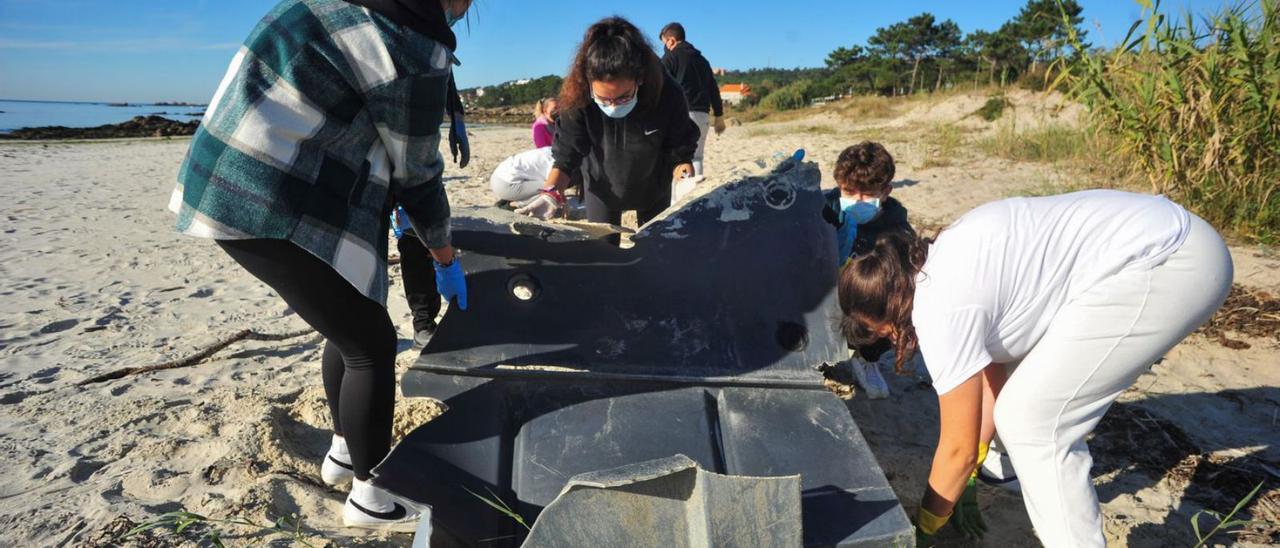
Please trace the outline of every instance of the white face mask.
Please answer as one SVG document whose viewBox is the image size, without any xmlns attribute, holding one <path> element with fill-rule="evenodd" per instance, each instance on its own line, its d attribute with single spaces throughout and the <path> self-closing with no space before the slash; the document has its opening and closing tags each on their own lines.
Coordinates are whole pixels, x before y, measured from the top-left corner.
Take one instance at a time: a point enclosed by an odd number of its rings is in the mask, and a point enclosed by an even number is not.
<svg viewBox="0 0 1280 548">
<path fill-rule="evenodd" d="M 839 200 L 842 212 L 850 219 L 859 224 L 864 224 L 871 221 L 879 214 L 881 207 L 881 198 L 874 198 L 863 200 L 841 196 Z"/>
<path fill-rule="evenodd" d="M 638 101 L 632 100 L 632 101 L 622 105 L 606 105 L 597 100 L 596 99 L 596 104 L 606 116 L 617 119 L 624 118 L 634 109 Z"/>
<path fill-rule="evenodd" d="M 592 99 L 606 116 L 617 119 L 624 118 L 630 114 L 638 103 L 638 98 L 639 84 L 638 83 L 635 91 L 631 98 L 625 103 L 608 105 L 600 101 L 592 92 Z"/>
</svg>

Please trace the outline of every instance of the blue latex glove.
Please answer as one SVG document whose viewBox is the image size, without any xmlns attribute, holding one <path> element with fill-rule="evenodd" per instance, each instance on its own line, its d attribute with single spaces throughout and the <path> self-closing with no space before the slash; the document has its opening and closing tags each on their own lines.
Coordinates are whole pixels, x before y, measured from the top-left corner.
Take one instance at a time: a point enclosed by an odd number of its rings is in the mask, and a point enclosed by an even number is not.
<svg viewBox="0 0 1280 548">
<path fill-rule="evenodd" d="M 460 168 L 464 168 L 469 164 L 470 154 L 470 148 L 463 115 L 457 114 L 451 117 L 451 122 L 449 136 L 450 149 L 454 160 Z"/>
<path fill-rule="evenodd" d="M 438 293 L 451 303 L 456 296 L 458 307 L 462 310 L 467 310 L 467 290 L 465 276 L 461 266 L 459 258 L 455 256 L 454 260 L 450 265 L 446 266 L 435 263 L 437 289 Z"/>
<path fill-rule="evenodd" d="M 850 213 L 851 208 L 847 208 L 841 212 L 841 224 L 837 231 L 837 241 L 838 245 L 837 266 L 842 267 L 852 254 L 858 225 Z"/>
<path fill-rule="evenodd" d="M 398 239 L 402 238 L 405 232 L 412 228 L 407 216 L 407 214 L 402 207 L 398 206 L 391 214 L 391 226 L 395 236 Z"/>
</svg>

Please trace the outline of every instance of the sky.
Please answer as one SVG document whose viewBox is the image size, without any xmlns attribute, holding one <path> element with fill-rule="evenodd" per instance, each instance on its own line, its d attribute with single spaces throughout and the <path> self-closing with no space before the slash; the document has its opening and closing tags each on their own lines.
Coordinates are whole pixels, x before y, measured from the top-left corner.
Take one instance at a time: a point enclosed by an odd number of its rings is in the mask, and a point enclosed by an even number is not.
<svg viewBox="0 0 1280 548">
<path fill-rule="evenodd" d="M 679 21 L 686 27 L 689 42 L 698 47 L 715 67 L 742 69 L 758 67 L 821 67 L 827 54 L 837 47 L 863 43 L 879 28 L 927 11 L 941 20 L 952 18 L 964 32 L 995 29 L 1016 14 L 1026 0 L 876 0 L 821 0 L 800 2 L 665 0 L 561 0 L 557 2 L 477 0 L 468 21 L 455 26 L 459 38 L 457 80 L 463 88 L 549 74 L 562 74 L 585 28 L 607 15 L 624 15 L 650 35 L 656 45 L 658 30 L 669 21 Z M 151 102 L 158 101 L 208 102 L 240 42 L 274 3 L 266 0 L 0 0 L 0 99 Z M 1118 42 L 1141 13 L 1138 4 L 1130 0 L 1080 0 L 1091 43 L 1106 46 Z M 1221 9 L 1225 0 L 1165 0 L 1165 9 L 1201 13 Z"/>
</svg>

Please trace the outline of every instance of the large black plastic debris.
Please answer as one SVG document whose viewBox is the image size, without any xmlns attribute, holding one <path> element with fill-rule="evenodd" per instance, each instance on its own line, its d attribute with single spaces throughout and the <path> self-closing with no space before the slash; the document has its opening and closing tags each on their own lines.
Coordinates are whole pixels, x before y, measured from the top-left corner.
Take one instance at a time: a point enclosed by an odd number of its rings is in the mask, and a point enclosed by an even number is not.
<svg viewBox="0 0 1280 548">
<path fill-rule="evenodd" d="M 573 477 L 681 454 L 716 474 L 759 477 L 800 475 L 804 546 L 911 545 L 912 527 L 844 404 L 824 389 L 817 365 L 843 360 L 848 351 L 836 331 L 834 232 L 821 216 L 820 175 L 815 165 L 788 160 L 700 195 L 688 197 L 631 237 L 634 246 L 624 250 L 605 241 L 599 228 L 541 222 L 490 207 L 454 211 L 454 246 L 463 250 L 470 296 L 468 311 L 450 309 L 422 354 L 401 381 L 405 396 L 440 398 L 449 410 L 408 435 L 375 471 L 377 484 L 434 508 L 433 545 L 515 546 L 528 532 L 488 503 L 501 499 L 531 524 Z"/>
</svg>

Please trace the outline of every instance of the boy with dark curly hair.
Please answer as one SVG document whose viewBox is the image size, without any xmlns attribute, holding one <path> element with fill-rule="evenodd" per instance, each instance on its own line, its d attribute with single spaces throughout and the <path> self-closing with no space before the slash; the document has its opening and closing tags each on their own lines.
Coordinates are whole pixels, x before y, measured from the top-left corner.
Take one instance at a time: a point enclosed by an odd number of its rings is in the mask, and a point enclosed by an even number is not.
<svg viewBox="0 0 1280 548">
<path fill-rule="evenodd" d="M 898 200 L 890 197 L 895 169 L 894 160 L 884 146 L 876 142 L 865 141 L 847 148 L 839 155 L 834 174 L 838 187 L 827 192 L 823 215 L 839 232 L 840 251 L 838 257 L 839 264 L 843 265 L 860 251 L 865 249 L 880 234 L 889 230 L 905 230 L 915 234 L 907 219 L 907 211 Z"/>
<path fill-rule="evenodd" d="M 895 169 L 894 160 L 884 146 L 875 142 L 865 141 L 842 150 L 837 160 L 834 174 L 838 187 L 826 193 L 823 217 L 836 228 L 838 245 L 837 261 L 842 267 L 854 257 L 870 249 L 880 234 L 892 231 L 904 231 L 914 236 L 915 232 L 909 223 L 906 208 L 897 200 L 890 197 Z M 888 340 L 882 339 L 870 344 L 850 349 L 857 351 L 852 366 L 859 383 L 871 398 L 887 397 L 889 389 L 875 364 L 891 346 Z"/>
</svg>

